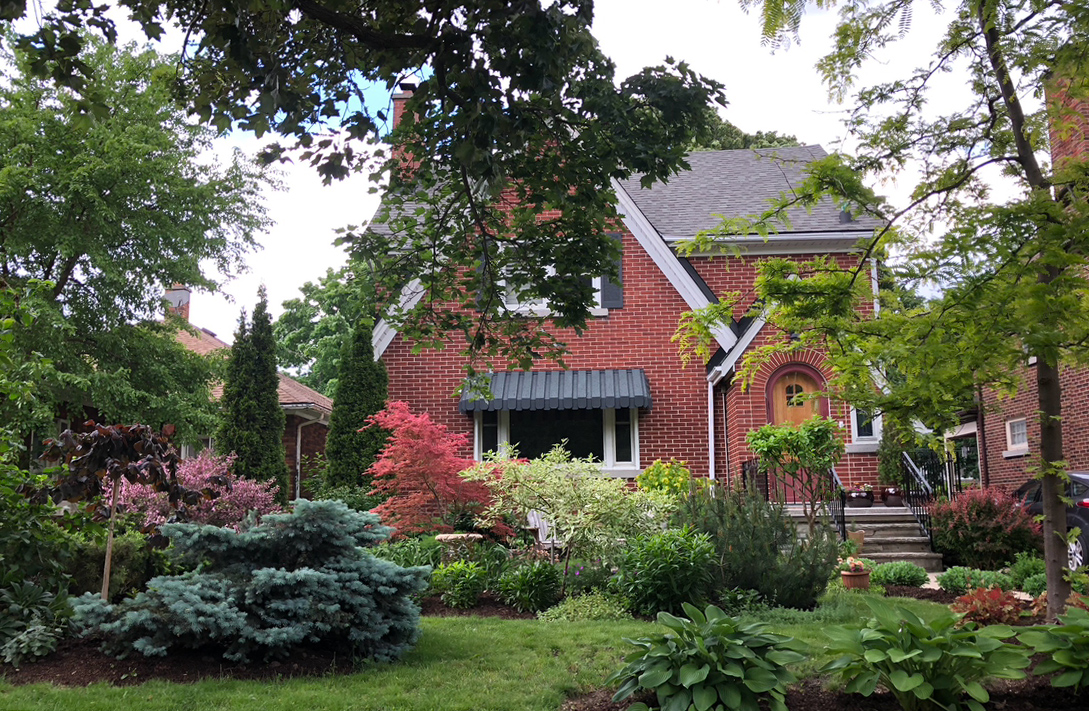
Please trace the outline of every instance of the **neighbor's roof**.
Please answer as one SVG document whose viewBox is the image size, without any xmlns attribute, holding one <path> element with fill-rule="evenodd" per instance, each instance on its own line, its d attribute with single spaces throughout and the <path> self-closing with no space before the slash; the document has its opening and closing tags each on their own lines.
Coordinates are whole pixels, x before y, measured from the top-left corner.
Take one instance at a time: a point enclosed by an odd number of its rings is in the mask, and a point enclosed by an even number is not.
<svg viewBox="0 0 1089 711">
<path fill-rule="evenodd" d="M 672 176 L 667 183 L 656 183 L 650 188 L 641 188 L 638 176 L 620 182 L 644 215 L 663 237 L 691 238 L 700 231 L 713 228 L 722 221 L 715 214 L 731 218 L 758 215 L 770 208 L 769 200 L 791 190 L 804 180 L 803 169 L 807 163 L 828 155 L 820 145 L 796 147 L 697 152 L 686 156 L 691 169 Z M 841 232 L 874 229 L 879 223 L 869 218 L 847 221 L 839 208 L 828 198 L 808 213 L 803 208 L 789 212 L 792 224 L 790 230 L 781 229 L 781 233 Z"/>
<path fill-rule="evenodd" d="M 278 374 L 278 399 L 281 407 L 289 407 L 310 408 L 327 414 L 331 412 L 333 403 L 332 399 L 283 374 Z M 202 355 L 206 355 L 221 349 L 230 349 L 230 345 L 217 338 L 214 333 L 198 327 L 195 335 L 187 330 L 179 329 L 176 336 L 178 341 L 189 350 Z M 221 382 L 212 387 L 213 398 L 221 398 L 223 389 Z"/>
</svg>

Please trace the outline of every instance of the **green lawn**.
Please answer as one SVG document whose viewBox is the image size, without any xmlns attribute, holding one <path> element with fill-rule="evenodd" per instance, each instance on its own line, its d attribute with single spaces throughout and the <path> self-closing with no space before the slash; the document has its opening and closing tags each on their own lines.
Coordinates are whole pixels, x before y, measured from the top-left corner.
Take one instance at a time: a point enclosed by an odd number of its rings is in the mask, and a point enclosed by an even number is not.
<svg viewBox="0 0 1089 711">
<path fill-rule="evenodd" d="M 0 681 L 0 709 L 7 711 L 117 711 L 139 708 L 143 711 L 244 711 L 453 711 L 524 710 L 557 711 L 566 696 L 601 686 L 603 679 L 618 667 L 621 658 L 628 650 L 621 638 L 643 636 L 657 628 L 653 623 L 542 623 L 535 621 L 506 621 L 488 618 L 424 618 L 422 638 L 417 648 L 397 664 L 368 666 L 355 674 L 276 682 L 210 681 L 181 685 L 153 681 L 137 687 L 115 688 L 100 684 L 83 690 L 43 686 L 13 687 Z M 771 623 L 774 630 L 820 646 L 822 628 L 840 621 L 858 620 L 867 609 L 859 596 L 852 596 L 810 616 L 797 615 L 786 623 Z M 926 618 L 943 607 L 905 599 L 904 603 Z M 810 672 L 822 659 L 804 664 L 801 673 Z"/>
</svg>

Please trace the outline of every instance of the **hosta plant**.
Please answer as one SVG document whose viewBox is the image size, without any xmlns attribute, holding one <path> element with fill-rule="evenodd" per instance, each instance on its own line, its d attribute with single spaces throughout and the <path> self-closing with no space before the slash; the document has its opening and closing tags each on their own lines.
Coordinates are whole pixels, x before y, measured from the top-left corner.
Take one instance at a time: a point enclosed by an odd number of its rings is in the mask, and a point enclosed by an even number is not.
<svg viewBox="0 0 1089 711">
<path fill-rule="evenodd" d="M 786 711 L 784 697 L 786 689 L 796 678 L 785 666 L 804 660 L 792 638 L 767 632 L 767 625 L 759 622 L 743 623 L 710 604 L 703 612 L 687 603 L 682 606 L 689 619 L 674 616 L 664 612 L 659 613 L 658 622 L 667 628 L 668 632 L 629 641 L 639 649 L 626 657 L 627 665 L 609 677 L 608 682 L 621 684 L 612 700 L 623 701 L 642 689 L 656 693 L 658 707 L 666 711 L 681 711 L 692 709 L 699 711 L 759 711 L 762 699 L 767 699 L 773 711 Z M 649 711 L 647 704 L 636 703 L 628 711 Z"/>
<path fill-rule="evenodd" d="M 982 711 L 990 696 L 980 682 L 986 678 L 1021 679 L 1029 662 L 1027 649 L 1001 641 L 1014 635 L 1012 627 L 997 625 L 976 630 L 974 623 L 959 627 L 960 616 L 947 612 L 927 624 L 910 610 L 867 596 L 866 601 L 875 616 L 860 627 L 834 627 L 825 631 L 831 641 L 826 650 L 837 657 L 822 668 L 822 673 L 837 673 L 846 684 L 846 691 L 869 697 L 880 684 L 891 692 L 905 711 Z"/>
<path fill-rule="evenodd" d="M 1021 617 L 1022 604 L 1013 593 L 996 588 L 987 589 L 979 588 L 974 589 L 957 599 L 950 607 L 954 612 L 962 614 L 962 623 L 973 622 L 981 625 L 1002 624 L 1013 624 Z"/>
<path fill-rule="evenodd" d="M 1021 633 L 1019 640 L 1038 654 L 1049 654 L 1049 658 L 1043 660 L 1032 670 L 1036 675 L 1054 674 L 1052 684 L 1056 687 L 1072 687 L 1077 692 L 1089 687 L 1089 611 L 1072 606 L 1064 616 L 1059 617 L 1062 625 L 1031 628 Z"/>
</svg>

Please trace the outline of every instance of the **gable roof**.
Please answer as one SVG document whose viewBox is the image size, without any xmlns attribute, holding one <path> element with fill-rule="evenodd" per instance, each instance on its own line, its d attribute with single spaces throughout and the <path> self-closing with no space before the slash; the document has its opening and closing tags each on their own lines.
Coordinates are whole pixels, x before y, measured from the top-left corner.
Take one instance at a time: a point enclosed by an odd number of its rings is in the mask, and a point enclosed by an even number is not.
<svg viewBox="0 0 1089 711">
<path fill-rule="evenodd" d="M 332 399 L 279 372 L 278 375 L 279 381 L 277 389 L 279 404 L 284 409 L 312 409 L 324 415 L 331 413 L 333 403 Z M 197 327 L 196 335 L 185 329 L 179 329 L 176 334 L 177 341 L 191 351 L 201 355 L 207 355 L 219 350 L 229 350 L 231 346 L 219 339 L 210 331 Z M 213 398 L 219 399 L 222 395 L 223 388 L 221 383 L 216 383 L 212 389 Z"/>
<path fill-rule="evenodd" d="M 715 214 L 731 218 L 758 215 L 769 209 L 769 200 L 790 191 L 804 180 L 804 168 L 809 162 L 828 156 L 827 152 L 819 145 L 795 147 L 696 152 L 686 157 L 691 169 L 672 176 L 667 183 L 657 183 L 648 188 L 641 188 L 638 175 L 620 182 L 650 223 L 666 240 L 694 237 L 698 232 L 716 227 L 721 221 Z M 830 199 L 825 199 L 811 211 L 796 209 L 788 212 L 792 224 L 790 230 L 782 229 L 780 234 L 857 231 L 870 231 L 879 225 L 877 221 L 867 217 L 851 221 Z"/>
</svg>

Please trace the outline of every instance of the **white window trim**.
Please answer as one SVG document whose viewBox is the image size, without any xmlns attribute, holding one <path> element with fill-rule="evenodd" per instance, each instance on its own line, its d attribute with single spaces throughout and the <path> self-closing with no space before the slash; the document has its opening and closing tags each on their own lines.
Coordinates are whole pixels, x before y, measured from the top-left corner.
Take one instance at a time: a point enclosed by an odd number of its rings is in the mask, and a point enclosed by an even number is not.
<svg viewBox="0 0 1089 711">
<path fill-rule="evenodd" d="M 1003 457 L 1008 458 L 1017 457 L 1026 455 L 1029 449 L 1028 440 L 1028 435 L 1027 418 L 1015 418 L 1004 422 L 1007 448 L 1003 453 Z M 1025 443 L 1013 444 L 1012 425 L 1017 423 L 1025 423 Z"/>
<path fill-rule="evenodd" d="M 873 415 L 873 436 L 859 436 L 858 409 L 852 406 L 850 410 L 850 427 L 851 441 L 845 448 L 845 453 L 875 453 L 879 447 L 882 431 L 882 423 L 880 414 Z"/>
<path fill-rule="evenodd" d="M 630 408 L 631 416 L 632 462 L 616 462 L 615 419 L 615 408 L 604 408 L 603 429 L 605 460 L 602 465 L 603 471 L 609 474 L 632 479 L 641 472 L 640 461 L 639 426 L 639 412 L 637 408 Z M 498 445 L 510 445 L 510 410 L 501 410 L 497 412 L 498 432 Z M 473 456 L 476 461 L 481 461 L 483 457 L 482 437 L 483 433 L 482 421 L 483 413 L 477 410 L 474 414 L 474 451 Z"/>
<path fill-rule="evenodd" d="M 508 301 L 506 282 L 501 280 L 504 305 L 508 311 L 519 314 L 544 317 L 551 316 L 552 311 L 546 299 L 537 299 L 527 302 Z M 591 283 L 594 290 L 594 300 L 590 312 L 590 316 L 607 316 L 610 310 L 603 306 L 603 286 L 604 280 L 600 275 L 592 278 Z M 556 270 L 552 267 L 547 267 L 548 276 L 554 275 Z"/>
</svg>

